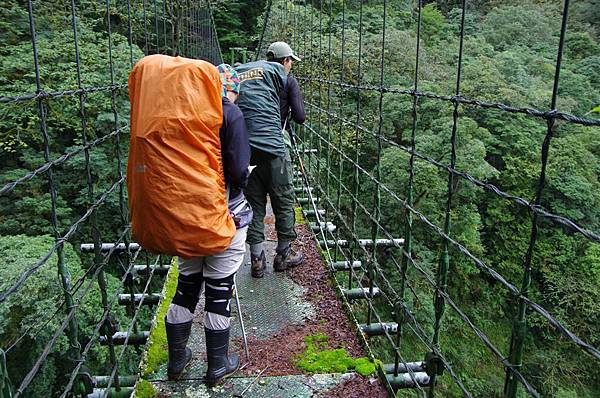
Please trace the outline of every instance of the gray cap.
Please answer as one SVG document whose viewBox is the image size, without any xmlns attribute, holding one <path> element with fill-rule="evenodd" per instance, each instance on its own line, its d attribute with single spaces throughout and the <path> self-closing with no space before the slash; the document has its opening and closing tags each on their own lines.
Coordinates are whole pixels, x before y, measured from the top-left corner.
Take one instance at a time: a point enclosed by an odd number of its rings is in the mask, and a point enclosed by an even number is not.
<svg viewBox="0 0 600 398">
<path fill-rule="evenodd" d="M 272 54 L 275 59 L 281 58 L 290 57 L 297 61 L 302 60 L 297 56 L 296 56 L 291 48 L 287 43 L 280 41 L 271 44 L 267 51 L 267 55 Z"/>
</svg>

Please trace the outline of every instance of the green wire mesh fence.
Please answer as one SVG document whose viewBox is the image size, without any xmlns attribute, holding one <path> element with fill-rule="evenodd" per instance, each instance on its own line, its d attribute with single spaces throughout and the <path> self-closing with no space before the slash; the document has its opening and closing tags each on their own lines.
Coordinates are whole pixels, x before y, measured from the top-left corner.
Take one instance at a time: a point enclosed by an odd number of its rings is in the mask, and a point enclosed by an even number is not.
<svg viewBox="0 0 600 398">
<path fill-rule="evenodd" d="M 123 170 L 126 160 L 129 106 L 127 91 L 128 71 L 143 54 L 162 53 L 202 59 L 218 64 L 222 59 L 209 2 L 176 0 L 78 1 L 29 1 L 7 4 L 5 10 L 15 18 L 13 36 L 6 36 L 3 56 L 16 62 L 2 74 L 14 72 L 12 81 L 4 76 L 0 96 L 0 110 L 3 119 L 15 122 L 2 125 L 3 141 L 1 171 L 16 169 L 14 173 L 4 174 L 0 193 L 3 229 L 16 237 L 1 246 L 3 250 L 16 249 L 15 257 L 4 258 L 8 267 L 23 257 L 31 260 L 2 283 L 0 305 L 4 320 L 19 310 L 29 294 L 54 307 L 22 315 L 21 323 L 3 332 L 0 396 L 130 396 L 135 382 L 142 346 L 147 339 L 152 312 L 147 308 L 158 303 L 157 295 L 150 292 L 160 290 L 164 280 L 156 277 L 167 274 L 169 261 L 159 256 L 151 256 L 131 241 Z M 34 201 L 41 196 L 45 201 L 39 202 L 39 219 L 22 218 L 22 204 Z M 92 362 L 107 374 L 94 374 L 87 366 Z M 73 245 L 80 245 L 81 257 L 74 254 Z M 44 294 L 59 292 L 45 301 Z M 51 234 L 37 240 L 34 235 Z M 42 305 L 33 301 L 32 308 Z"/>
<path fill-rule="evenodd" d="M 460 366 L 470 361 L 468 352 L 458 355 L 448 348 L 462 343 L 445 339 L 450 330 L 460 329 L 478 343 L 478 350 L 491 354 L 492 371 L 483 376 L 496 381 L 495 396 L 516 397 L 519 389 L 534 397 L 547 396 L 543 381 L 532 375 L 535 366 L 556 366 L 524 359 L 536 349 L 527 343 L 531 328 L 548 330 L 556 341 L 567 342 L 598 368 L 600 351 L 590 343 L 593 332 L 585 339 L 572 331 L 567 321 L 542 305 L 532 293 L 532 278 L 536 265 L 536 246 L 547 234 L 540 231 L 558 230 L 577 237 L 585 248 L 600 244 L 600 233 L 548 209 L 544 196 L 552 138 L 569 126 L 586 126 L 597 130 L 600 121 L 559 111 L 556 107 L 570 3 L 565 0 L 556 29 L 555 73 L 549 91 L 547 110 L 463 97 L 466 27 L 469 11 L 467 1 L 458 2 L 450 59 L 444 61 L 454 65 L 454 76 L 448 77 L 448 92 L 423 91 L 437 88 L 427 81 L 438 60 L 425 58 L 423 53 L 424 1 L 409 1 L 402 4 L 386 1 L 357 2 L 320 0 L 294 1 L 269 1 L 257 56 L 264 57 L 270 41 L 286 40 L 303 60 L 293 66 L 305 98 L 308 122 L 298 127 L 294 154 L 298 166 L 296 191 L 314 230 L 337 286 L 372 353 L 387 362 L 380 370 L 390 392 L 409 386 L 408 394 L 420 396 L 473 396 L 471 379 Z M 493 173 L 483 173 L 468 162 L 477 147 L 464 136 L 471 133 L 467 118 L 497 118 L 499 114 L 507 118 L 533 119 L 540 134 L 531 138 L 540 160 L 532 185 L 532 201 L 495 184 Z M 525 226 L 519 275 L 504 275 L 484 257 L 486 247 L 465 243 L 465 207 L 500 199 L 506 212 L 519 215 Z M 489 307 L 506 318 L 504 335 L 494 330 L 494 323 L 474 316 L 472 309 L 458 304 L 461 284 L 466 283 L 462 291 L 484 291 L 503 297 L 504 305 Z M 427 139 L 443 144 L 444 152 L 433 154 L 430 143 L 419 137 L 428 131 L 419 125 L 425 116 L 433 114 L 437 118 L 449 117 L 437 136 L 427 135 Z M 409 15 L 411 34 L 398 39 L 398 28 L 389 25 L 390 13 Z M 423 213 L 423 200 L 431 196 L 437 199 L 432 213 Z M 591 382 L 594 372 L 583 365 L 580 380 Z M 400 109 L 400 116 L 387 116 L 391 111 Z M 399 46 L 407 52 L 397 54 Z M 406 72 L 399 78 L 398 69 Z"/>
</svg>

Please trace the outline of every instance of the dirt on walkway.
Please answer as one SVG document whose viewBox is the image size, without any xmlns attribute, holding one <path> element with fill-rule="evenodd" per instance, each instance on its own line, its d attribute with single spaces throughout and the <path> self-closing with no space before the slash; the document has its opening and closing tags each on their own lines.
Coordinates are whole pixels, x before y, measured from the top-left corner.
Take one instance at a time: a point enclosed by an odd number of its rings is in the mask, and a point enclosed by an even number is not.
<svg viewBox="0 0 600 398">
<path fill-rule="evenodd" d="M 277 376 L 303 373 L 295 365 L 298 355 L 306 349 L 304 337 L 320 333 L 329 337 L 328 344 L 331 349 L 343 348 L 354 358 L 366 356 L 354 329 L 335 293 L 327 270 L 318 252 L 311 233 L 306 225 L 296 225 L 298 240 L 293 244 L 295 248 L 304 252 L 305 259 L 302 265 L 287 271 L 289 277 L 295 282 L 305 288 L 304 298 L 313 305 L 316 316 L 309 319 L 302 325 L 289 325 L 272 337 L 265 339 L 249 338 L 250 356 L 252 360 L 243 370 L 244 374 L 251 376 L 263 371 L 265 376 Z M 358 375 L 340 384 L 319 397 L 388 397 L 387 393 L 376 376 L 366 378 Z M 266 235 L 270 237 L 274 235 L 274 224 L 266 223 Z M 268 263 L 268 267 L 273 265 Z"/>
</svg>

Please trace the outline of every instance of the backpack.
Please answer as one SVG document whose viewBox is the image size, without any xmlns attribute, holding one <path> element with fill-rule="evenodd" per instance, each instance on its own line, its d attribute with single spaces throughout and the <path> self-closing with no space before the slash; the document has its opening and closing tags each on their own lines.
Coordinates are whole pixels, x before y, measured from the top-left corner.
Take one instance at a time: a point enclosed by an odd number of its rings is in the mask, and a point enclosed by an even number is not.
<svg viewBox="0 0 600 398">
<path fill-rule="evenodd" d="M 127 175 L 128 201 L 132 226 L 133 238 L 144 248 L 152 252 L 188 258 L 215 254 L 228 249 L 236 232 L 235 225 L 229 213 L 224 179 L 219 131 L 222 123 L 221 81 L 217 70 L 212 64 L 203 61 L 162 55 L 152 55 L 143 58 L 135 65 L 129 77 L 130 115 L 130 139 Z"/>
</svg>

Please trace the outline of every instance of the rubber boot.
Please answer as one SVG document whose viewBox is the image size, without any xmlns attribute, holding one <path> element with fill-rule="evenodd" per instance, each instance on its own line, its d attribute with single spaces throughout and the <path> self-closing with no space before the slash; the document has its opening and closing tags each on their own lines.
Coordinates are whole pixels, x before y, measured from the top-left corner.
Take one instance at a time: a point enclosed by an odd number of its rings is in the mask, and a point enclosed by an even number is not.
<svg viewBox="0 0 600 398">
<path fill-rule="evenodd" d="M 165 316 L 165 324 L 168 346 L 168 365 L 167 372 L 169 380 L 178 380 L 184 369 L 191 360 L 192 356 L 192 352 L 190 348 L 186 347 L 191 331 L 192 321 L 175 324 L 168 323 Z"/>
<path fill-rule="evenodd" d="M 213 330 L 205 328 L 206 344 L 208 367 L 205 380 L 209 387 L 215 386 L 219 381 L 235 372 L 239 367 L 239 356 L 235 353 L 228 353 L 229 345 L 230 328 L 222 330 Z"/>
</svg>

